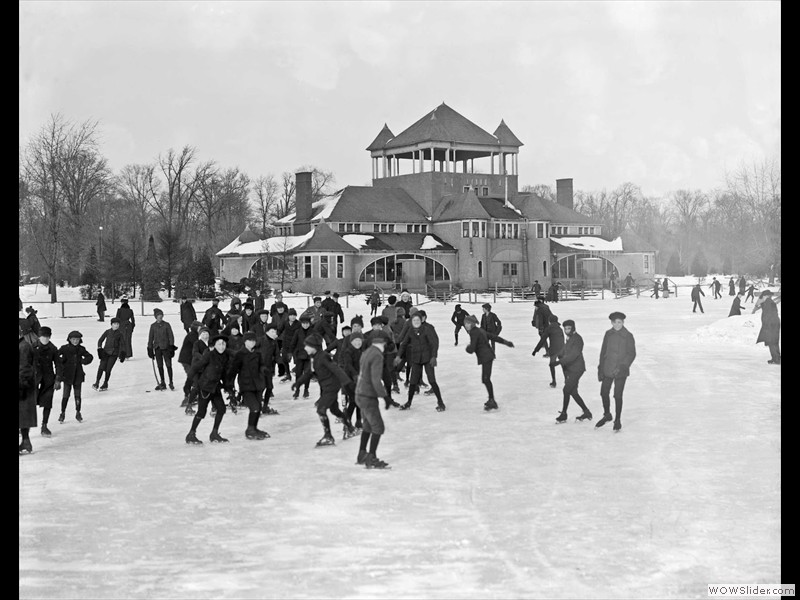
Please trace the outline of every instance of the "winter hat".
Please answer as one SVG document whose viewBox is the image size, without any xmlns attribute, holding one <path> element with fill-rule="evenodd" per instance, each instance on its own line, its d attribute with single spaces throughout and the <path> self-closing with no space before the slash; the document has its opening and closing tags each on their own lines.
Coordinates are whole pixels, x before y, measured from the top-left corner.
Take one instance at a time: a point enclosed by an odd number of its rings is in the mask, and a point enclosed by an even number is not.
<svg viewBox="0 0 800 600">
<path fill-rule="evenodd" d="M 569 326 L 573 328 L 574 331 L 575 327 L 575 322 L 572 320 L 570 319 L 563 321 L 562 326 L 565 328 Z"/>
<path fill-rule="evenodd" d="M 485 309 L 491 310 L 492 309 L 492 305 L 489 303 L 484 303 L 482 306 L 482 308 L 487 308 Z"/>
<path fill-rule="evenodd" d="M 473 324 L 477 326 L 478 322 L 477 318 L 473 315 L 469 315 L 465 317 L 465 323 L 469 322 Z"/>
<path fill-rule="evenodd" d="M 36 315 L 38 311 L 37 311 L 31 306 L 30 306 L 25 309 L 26 313 L 32 314 Z"/>
<path fill-rule="evenodd" d="M 379 330 L 371 333 L 370 339 L 371 343 L 388 343 L 390 340 L 389 334 L 383 330 Z"/>
<path fill-rule="evenodd" d="M 623 313 L 618 311 L 614 311 L 616 312 L 612 312 L 609 316 L 609 319 L 612 321 L 619 319 L 625 320 L 627 316 Z"/>
<path fill-rule="evenodd" d="M 305 338 L 304 343 L 305 346 L 309 346 L 318 350 L 322 350 L 322 339 L 317 334 L 313 334 Z"/>
<path fill-rule="evenodd" d="M 379 317 L 383 325 L 388 325 L 389 321 L 388 317 L 385 315 L 380 315 Z"/>
<path fill-rule="evenodd" d="M 456 310 L 461 309 L 461 304 L 456 304 L 455 307 Z"/>
<path fill-rule="evenodd" d="M 410 307 L 408 311 L 410 316 L 418 312 L 420 310 L 416 307 L 412 307 L 414 306 Z"/>
<path fill-rule="evenodd" d="M 363 340 L 364 336 L 362 332 L 357 332 L 350 335 L 349 338 L 351 341 L 356 339 L 360 339 Z"/>
<path fill-rule="evenodd" d="M 123 295 L 120 299 L 121 302 L 128 302 L 128 298 L 127 295 Z"/>
<path fill-rule="evenodd" d="M 243 341 L 257 341 L 257 337 L 255 333 L 253 332 L 248 332 L 243 335 Z"/>
<path fill-rule="evenodd" d="M 344 324 L 341 329 L 343 333 L 346 330 L 351 331 L 352 329 L 352 327 L 350 325 Z"/>
<path fill-rule="evenodd" d="M 212 303 L 218 303 L 220 300 L 220 298 L 218 297 L 212 298 Z"/>
<path fill-rule="evenodd" d="M 425 310 L 421 309 L 419 310 L 418 310 L 416 314 L 417 314 L 421 317 L 427 318 L 427 314 Z"/>
<path fill-rule="evenodd" d="M 396 296 L 394 295 L 390 295 L 387 300 L 388 304 L 394 304 L 397 300 Z"/>
<path fill-rule="evenodd" d="M 122 323 L 121 322 L 119 318 L 115 317 L 113 317 L 110 321 L 111 324 L 117 323 L 118 324 Z"/>
<path fill-rule="evenodd" d="M 290 308 L 288 311 L 288 315 L 293 315 L 297 316 L 297 312 L 295 308 Z"/>
<path fill-rule="evenodd" d="M 411 315 L 410 318 L 412 321 L 414 318 L 418 318 L 421 322 L 422 320 L 422 315 L 419 313 L 422 311 L 418 311 Z"/>
<path fill-rule="evenodd" d="M 765 290 L 763 290 L 759 295 L 759 297 L 772 296 L 773 294 L 771 290 L 767 289 Z"/>
<path fill-rule="evenodd" d="M 270 330 L 277 330 L 277 326 L 273 323 L 268 323 L 264 328 L 265 332 L 269 331 Z"/>
<path fill-rule="evenodd" d="M 221 334 L 217 334 L 210 339 L 210 344 L 211 346 L 215 345 L 216 341 L 222 339 L 220 340 L 224 340 L 227 344 L 228 340 L 228 336 Z"/>
<path fill-rule="evenodd" d="M 311 319 L 306 315 L 303 315 L 299 317 L 299 322 L 300 320 L 301 324 L 305 322 L 310 323 Z"/>
<path fill-rule="evenodd" d="M 153 310 L 154 316 L 158 316 L 159 315 L 163 316 L 164 314 L 163 310 L 159 308 L 154 308 L 154 312 Z"/>
<path fill-rule="evenodd" d="M 551 314 L 549 317 L 549 322 L 552 323 L 558 323 L 558 318 L 555 314 Z"/>
<path fill-rule="evenodd" d="M 382 317 L 378 316 L 374 316 L 376 317 L 371 318 L 370 323 L 371 325 L 380 324 L 378 325 L 383 325 Z"/>
<path fill-rule="evenodd" d="M 250 302 L 245 302 L 243 306 L 245 310 L 249 308 L 250 310 L 254 310 L 254 305 Z"/>
<path fill-rule="evenodd" d="M 47 337 L 51 337 L 52 333 L 52 331 L 50 327 L 46 326 L 41 326 L 43 327 L 40 327 L 39 335 L 42 336 Z"/>
<path fill-rule="evenodd" d="M 340 296 L 338 292 L 334 292 L 333 295 L 334 298 L 339 298 Z"/>
<path fill-rule="evenodd" d="M 396 312 L 397 316 L 404 317 L 405 315 L 405 310 L 401 307 L 397 307 Z"/>
<path fill-rule="evenodd" d="M 363 328 L 364 324 L 363 319 L 360 315 L 356 315 L 356 316 L 352 318 L 350 322 L 351 326 L 357 324 L 361 326 Z"/>
<path fill-rule="evenodd" d="M 198 328 L 198 335 L 202 334 L 203 333 L 209 333 L 210 335 L 210 330 L 208 327 L 202 326 Z"/>
<path fill-rule="evenodd" d="M 198 330 L 202 327 L 202 323 L 196 320 L 191 323 L 190 328 L 193 329 Z"/>
<path fill-rule="evenodd" d="M 330 296 L 331 294 L 330 290 L 326 290 L 324 293 L 325 296 Z"/>
<path fill-rule="evenodd" d="M 319 296 L 315 296 L 313 299 L 313 302 L 321 302 L 322 300 L 323 299 Z"/>
<path fill-rule="evenodd" d="M 82 335 L 79 331 L 75 330 L 73 330 L 68 334 L 67 338 L 68 342 L 71 338 L 80 338 L 82 341 Z"/>
<path fill-rule="evenodd" d="M 180 298 L 181 300 L 185 300 L 187 299 L 186 295 L 182 295 Z"/>
<path fill-rule="evenodd" d="M 261 315 L 265 315 L 269 316 L 269 310 L 265 309 L 260 309 L 260 310 L 256 312 L 256 315 L 260 317 Z"/>
</svg>

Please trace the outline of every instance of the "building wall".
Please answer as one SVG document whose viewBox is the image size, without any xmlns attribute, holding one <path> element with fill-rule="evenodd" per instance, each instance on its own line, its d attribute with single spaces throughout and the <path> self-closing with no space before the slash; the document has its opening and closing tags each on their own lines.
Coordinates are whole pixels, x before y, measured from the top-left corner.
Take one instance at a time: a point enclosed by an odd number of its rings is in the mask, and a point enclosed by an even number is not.
<svg viewBox="0 0 800 600">
<path fill-rule="evenodd" d="M 220 277 L 231 282 L 238 282 L 243 278 L 248 276 L 253 265 L 259 260 L 260 256 L 248 256 L 244 257 L 220 257 Z"/>
</svg>

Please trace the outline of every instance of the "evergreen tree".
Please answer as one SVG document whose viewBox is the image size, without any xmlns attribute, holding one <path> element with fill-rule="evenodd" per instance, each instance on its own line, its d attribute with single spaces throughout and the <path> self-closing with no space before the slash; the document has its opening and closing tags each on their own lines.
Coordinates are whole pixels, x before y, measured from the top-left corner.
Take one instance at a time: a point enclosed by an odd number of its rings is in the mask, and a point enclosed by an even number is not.
<svg viewBox="0 0 800 600">
<path fill-rule="evenodd" d="M 691 270 L 692 274 L 697 277 L 704 277 L 708 275 L 708 263 L 706 258 L 701 248 L 695 256 L 692 262 Z"/>
<path fill-rule="evenodd" d="M 198 297 L 204 298 L 213 297 L 215 290 L 216 278 L 211 260 L 206 248 L 198 256 L 195 265 L 195 273 L 198 290 Z"/>
<path fill-rule="evenodd" d="M 88 259 L 81 278 L 81 283 L 84 285 L 88 285 L 93 286 L 99 283 L 99 269 L 97 253 L 93 244 L 90 248 Z"/>
<path fill-rule="evenodd" d="M 197 297 L 197 286 L 196 265 L 191 248 L 187 248 L 183 264 L 176 277 L 176 296 Z"/>
<path fill-rule="evenodd" d="M 152 302 L 160 302 L 161 298 L 159 294 L 160 286 L 160 270 L 158 264 L 154 238 L 151 234 L 149 238 L 147 255 L 143 267 L 142 300 Z"/>
</svg>

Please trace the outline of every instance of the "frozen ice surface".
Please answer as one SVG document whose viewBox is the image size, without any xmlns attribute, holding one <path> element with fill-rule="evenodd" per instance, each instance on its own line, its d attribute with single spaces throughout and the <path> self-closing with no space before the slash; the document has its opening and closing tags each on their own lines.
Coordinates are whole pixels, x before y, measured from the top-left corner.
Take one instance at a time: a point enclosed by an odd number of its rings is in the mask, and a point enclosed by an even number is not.
<svg viewBox="0 0 800 600">
<path fill-rule="evenodd" d="M 532 303 L 498 301 L 493 308 L 504 324 L 502 336 L 517 343 L 515 349 L 498 346 L 493 378 L 500 411 L 483 413 L 485 395 L 475 357 L 465 353 L 466 334 L 453 346 L 450 303 L 424 305 L 441 341 L 437 374 L 448 411 L 437 414 L 433 397 L 418 395 L 410 412 L 384 411 L 387 431 L 377 452 L 393 469 L 373 472 L 354 465 L 359 439 L 342 441 L 341 425 L 334 425 L 336 447 L 314 449 L 322 431 L 311 399 L 292 400 L 288 384 L 277 384 L 273 404 L 281 413 L 259 422 L 273 437 L 261 442 L 245 440 L 246 416 L 227 413 L 220 429 L 230 444 L 209 444 L 210 417 L 197 430 L 203 447 L 183 443 L 191 421 L 179 406 L 182 392 L 150 392 L 156 383 L 144 347 L 150 318 L 137 316 L 133 359 L 114 368 L 108 393 L 90 389 L 97 362 L 87 366 L 82 423 L 76 423 L 72 405 L 62 426 L 51 416 L 52 439 L 31 433 L 35 453 L 19 458 L 19 593 L 21 598 L 568 598 L 706 597 L 708 583 L 780 581 L 780 366 L 767 365 L 768 349 L 755 343 L 761 319 L 750 329 L 750 344 L 712 343 L 697 331 L 727 326 L 730 297 L 704 299 L 706 314 L 692 314 L 689 296 L 681 290 L 678 298 L 575 301 L 550 305 L 561 320 L 572 318 L 585 341 L 587 368 L 579 389 L 596 417 L 594 423 L 574 423 L 579 411 L 571 404 L 567 424 L 553 424 L 561 405 L 561 389 L 549 389 L 547 360 L 533 356 Z M 593 428 L 602 411 L 596 374 L 600 344 L 612 310 L 624 311 L 639 352 L 626 385 L 622 432 Z M 70 329 L 79 328 L 91 353 L 108 321 L 50 316 L 43 321 L 54 329 L 54 343 L 61 344 Z M 176 305 L 166 304 L 176 337 L 183 338 Z M 368 314 L 360 302 L 350 304 L 344 315 Z M 305 309 L 306 299 L 287 296 L 289 305 Z M 480 305 L 462 302 L 467 311 L 480 315 Z M 185 377 L 176 364 L 178 391 Z"/>
</svg>

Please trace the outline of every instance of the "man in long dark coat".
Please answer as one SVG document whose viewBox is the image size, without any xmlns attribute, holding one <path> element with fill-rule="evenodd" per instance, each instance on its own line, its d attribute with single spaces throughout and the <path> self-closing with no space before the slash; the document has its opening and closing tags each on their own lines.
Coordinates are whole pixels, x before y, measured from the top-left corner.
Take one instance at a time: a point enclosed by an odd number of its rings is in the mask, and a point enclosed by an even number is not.
<svg viewBox="0 0 800 600">
<path fill-rule="evenodd" d="M 29 436 L 30 427 L 37 427 L 37 421 L 36 396 L 37 398 L 36 380 L 35 357 L 33 348 L 24 337 L 29 330 L 29 325 L 26 319 L 19 319 L 19 380 L 18 384 L 19 406 L 19 428 L 22 438 L 19 448 L 19 454 L 32 453 L 32 446 Z"/>
<path fill-rule="evenodd" d="M 741 303 L 743 295 L 741 293 L 736 295 L 733 301 L 728 317 L 741 315 Z"/>
<path fill-rule="evenodd" d="M 616 414 L 614 420 L 614 431 L 619 431 L 621 427 L 621 414 L 623 403 L 623 393 L 626 380 L 630 373 L 630 367 L 636 356 L 634 336 L 624 327 L 625 314 L 620 312 L 612 312 L 609 316 L 613 328 L 606 330 L 602 344 L 598 369 L 598 381 L 602 382 L 600 391 L 603 407 L 604 416 L 595 426 L 600 427 L 612 420 L 610 409 L 610 390 L 613 383 Z"/>
<path fill-rule="evenodd" d="M 104 294 L 100 290 L 97 295 L 96 302 L 96 307 L 99 318 L 98 321 L 103 322 L 104 320 L 105 313 L 107 310 Z"/>
<path fill-rule="evenodd" d="M 780 320 L 776 304 L 780 301 L 780 296 L 777 297 L 777 301 L 772 300 L 772 290 L 765 290 L 761 292 L 759 300 L 753 309 L 753 313 L 760 309 L 762 312 L 762 325 L 756 343 L 764 343 L 769 349 L 771 357 L 767 364 L 781 365 L 781 358 L 779 346 L 780 330 Z"/>
</svg>

